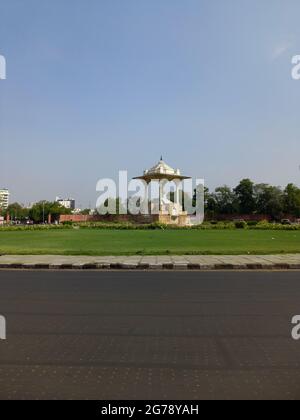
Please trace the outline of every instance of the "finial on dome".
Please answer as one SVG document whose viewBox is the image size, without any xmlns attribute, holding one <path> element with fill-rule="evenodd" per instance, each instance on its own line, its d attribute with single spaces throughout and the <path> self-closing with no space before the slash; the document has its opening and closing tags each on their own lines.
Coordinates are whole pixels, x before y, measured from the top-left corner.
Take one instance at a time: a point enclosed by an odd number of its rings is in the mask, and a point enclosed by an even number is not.
<svg viewBox="0 0 300 420">
<path fill-rule="evenodd" d="M 163 156 L 161 154 L 161 158 L 160 161 L 163 161 Z"/>
</svg>

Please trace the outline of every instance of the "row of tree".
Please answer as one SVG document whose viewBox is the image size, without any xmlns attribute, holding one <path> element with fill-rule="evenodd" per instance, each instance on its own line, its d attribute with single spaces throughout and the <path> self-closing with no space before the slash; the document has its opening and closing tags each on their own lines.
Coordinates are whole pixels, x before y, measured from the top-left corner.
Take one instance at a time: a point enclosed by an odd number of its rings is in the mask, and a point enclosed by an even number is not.
<svg viewBox="0 0 300 420">
<path fill-rule="evenodd" d="M 58 220 L 61 214 L 71 214 L 71 210 L 67 209 L 56 202 L 41 201 L 35 204 L 30 208 L 26 208 L 18 203 L 12 203 L 8 208 L 4 210 L 0 210 L 0 214 L 6 218 L 7 213 L 12 221 L 19 221 L 24 222 L 29 220 L 35 223 L 40 223 L 47 222 L 50 213 L 52 221 Z"/>
<path fill-rule="evenodd" d="M 210 192 L 209 189 L 205 188 L 205 204 L 206 214 L 211 216 L 224 215 L 249 215 L 256 214 L 269 216 L 273 218 L 277 218 L 283 215 L 288 215 L 300 217 L 300 190 L 295 184 L 288 184 L 285 189 L 267 184 L 256 184 L 249 179 L 243 179 L 236 188 L 232 189 L 226 185 L 221 187 L 216 188 L 214 192 Z"/>
<path fill-rule="evenodd" d="M 300 218 L 300 190 L 295 184 L 288 184 L 285 189 L 267 184 L 256 184 L 249 179 L 243 179 L 235 189 L 233 189 L 226 185 L 216 188 L 214 192 L 210 192 L 208 188 L 205 188 L 205 212 L 208 217 L 216 217 L 220 215 L 254 215 L 252 214 L 265 215 L 274 218 L 279 218 L 285 215 L 289 215 Z M 9 214 L 11 220 L 17 220 L 21 221 L 30 220 L 36 223 L 42 223 L 48 221 L 48 215 L 51 214 L 52 221 L 58 220 L 61 214 L 71 214 L 71 210 L 67 209 L 56 202 L 41 201 L 30 208 L 26 208 L 17 203 L 12 204 L 5 210 L 0 211 L 0 215 L 5 216 Z M 83 210 L 82 214 L 89 214 L 90 210 Z"/>
</svg>

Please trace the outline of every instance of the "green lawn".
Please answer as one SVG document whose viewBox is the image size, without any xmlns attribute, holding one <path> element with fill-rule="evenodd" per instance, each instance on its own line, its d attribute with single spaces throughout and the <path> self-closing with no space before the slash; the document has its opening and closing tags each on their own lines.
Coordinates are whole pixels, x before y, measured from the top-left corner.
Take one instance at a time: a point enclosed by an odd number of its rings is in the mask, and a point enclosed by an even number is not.
<svg viewBox="0 0 300 420">
<path fill-rule="evenodd" d="M 229 230 L 157 230 L 153 231 L 143 230 L 110 230 L 83 229 L 79 230 L 18 231 L 0 231 L 0 254 L 24 254 L 89 255 L 155 255 L 172 254 L 176 255 L 189 254 L 247 254 L 300 253 L 300 231 Z"/>
</svg>

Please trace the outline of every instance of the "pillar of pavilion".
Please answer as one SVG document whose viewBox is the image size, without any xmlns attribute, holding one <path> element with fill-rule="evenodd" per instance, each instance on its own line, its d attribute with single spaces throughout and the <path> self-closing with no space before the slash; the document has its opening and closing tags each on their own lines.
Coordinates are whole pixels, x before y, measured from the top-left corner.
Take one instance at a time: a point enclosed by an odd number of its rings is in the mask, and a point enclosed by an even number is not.
<svg viewBox="0 0 300 420">
<path fill-rule="evenodd" d="M 179 187 L 184 179 L 192 179 L 189 177 L 181 175 L 180 169 L 174 169 L 165 163 L 161 156 L 161 160 L 155 166 L 148 170 L 145 170 L 143 176 L 135 177 L 134 179 L 146 181 L 148 192 L 150 191 L 151 186 L 151 182 L 159 182 L 159 198 L 158 203 L 159 211 L 153 214 L 154 203 L 150 201 L 150 217 L 153 222 L 156 221 L 167 224 L 174 224 L 185 225 L 189 224 L 189 217 L 185 211 L 183 211 L 182 205 L 180 202 L 180 191 Z M 163 199 L 163 195 L 164 181 L 173 182 L 176 186 L 174 193 L 174 203 L 166 204 Z"/>
</svg>

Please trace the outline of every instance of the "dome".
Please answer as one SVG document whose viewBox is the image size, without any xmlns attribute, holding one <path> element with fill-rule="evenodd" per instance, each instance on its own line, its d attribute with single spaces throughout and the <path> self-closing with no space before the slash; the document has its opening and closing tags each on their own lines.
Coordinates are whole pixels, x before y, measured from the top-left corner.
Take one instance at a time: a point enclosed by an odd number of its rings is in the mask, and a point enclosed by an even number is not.
<svg viewBox="0 0 300 420">
<path fill-rule="evenodd" d="M 174 169 L 163 161 L 163 159 L 161 159 L 155 166 L 150 169 L 145 171 L 145 174 L 149 174 L 149 175 L 153 174 L 157 174 L 176 175 L 180 175 L 180 171 Z"/>
<path fill-rule="evenodd" d="M 144 180 L 148 183 L 152 181 L 153 180 L 162 180 L 166 179 L 171 181 L 175 180 L 179 180 L 190 179 L 190 177 L 184 176 L 181 175 L 181 171 L 179 169 L 175 169 L 170 166 L 161 158 L 161 160 L 153 167 L 147 170 L 145 170 L 142 176 L 136 177 L 133 179 L 140 179 Z"/>
</svg>

